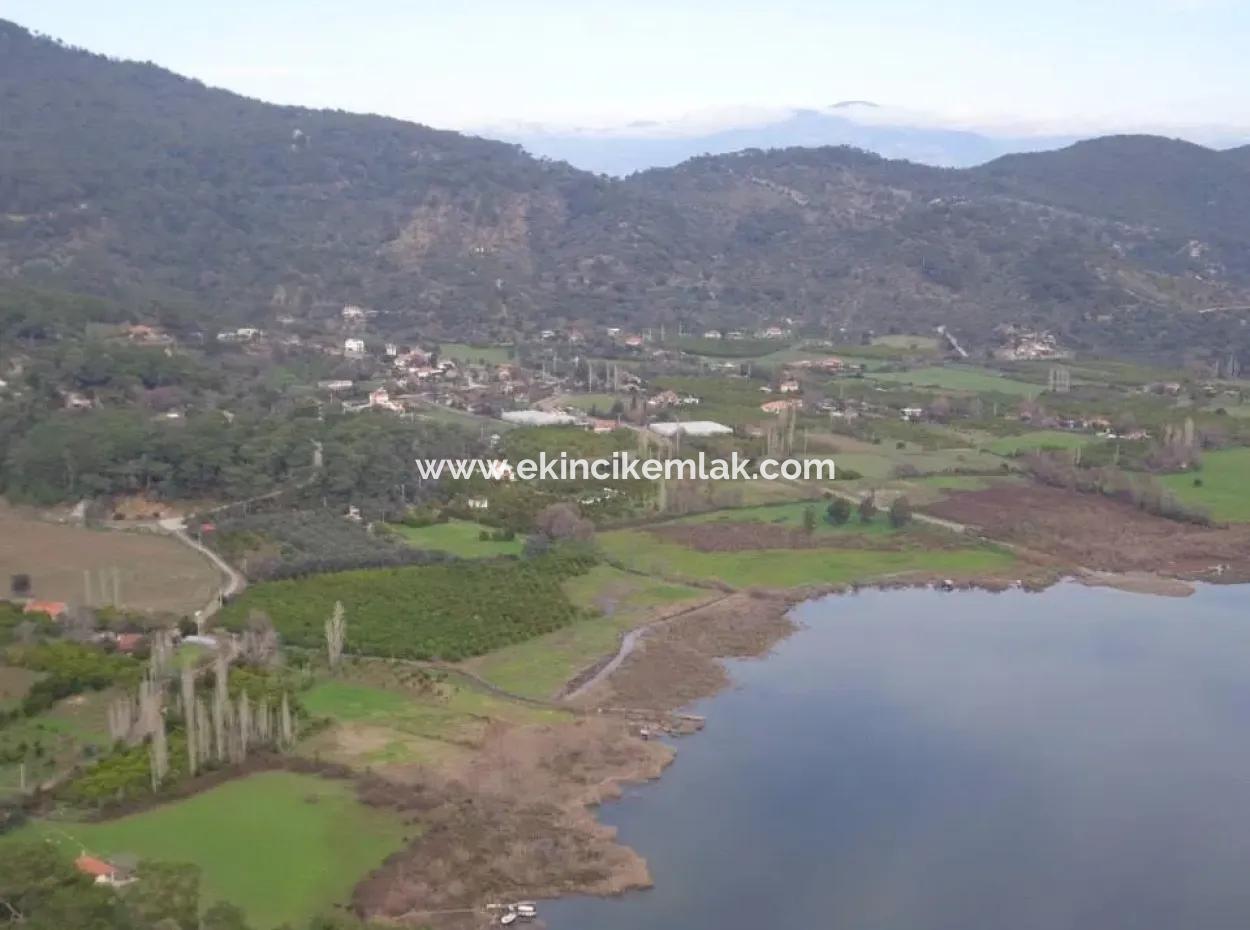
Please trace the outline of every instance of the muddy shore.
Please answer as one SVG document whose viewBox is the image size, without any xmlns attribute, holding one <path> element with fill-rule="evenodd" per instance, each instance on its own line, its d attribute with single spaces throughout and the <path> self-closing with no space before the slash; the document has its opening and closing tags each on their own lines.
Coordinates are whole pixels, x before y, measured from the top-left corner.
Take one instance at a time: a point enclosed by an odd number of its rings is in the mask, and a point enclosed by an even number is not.
<svg viewBox="0 0 1250 930">
<path fill-rule="evenodd" d="M 358 913 L 377 919 L 456 930 L 497 925 L 497 915 L 482 908 L 488 903 L 580 893 L 616 894 L 652 884 L 644 858 L 618 842 L 613 831 L 597 821 L 594 806 L 619 794 L 623 784 L 657 778 L 675 755 L 669 746 L 643 736 L 652 722 L 730 685 L 723 659 L 762 657 L 796 628 L 788 613 L 796 603 L 853 587 L 734 592 L 651 625 L 631 641 L 628 653 L 567 703 L 579 713 L 571 722 L 539 726 L 498 726 L 479 753 L 460 765 L 414 772 L 404 785 L 372 778 L 362 792 L 367 801 L 390 806 L 425 827 L 425 834 L 357 887 L 353 904 Z M 1003 502 L 972 498 L 960 501 L 959 515 L 995 516 L 991 534 L 1010 546 L 1030 528 L 1029 547 L 1012 545 L 1020 559 L 1009 577 L 997 575 L 956 579 L 955 588 L 1042 590 L 1063 579 L 1151 595 L 1186 596 L 1194 591 L 1187 578 L 1232 581 L 1239 572 L 1213 578 L 1208 566 L 1220 559 L 1231 560 L 1244 541 L 1240 532 L 1186 529 L 1164 544 L 1163 528 L 1135 514 L 1117 513 L 1095 534 L 1073 547 L 1059 525 L 1033 511 L 1025 528 L 996 506 Z M 911 574 L 877 580 L 871 587 L 910 587 L 943 582 L 939 577 Z M 1029 505 L 1056 505 L 1050 499 Z M 1112 517 L 1099 505 L 1101 519 Z"/>
</svg>

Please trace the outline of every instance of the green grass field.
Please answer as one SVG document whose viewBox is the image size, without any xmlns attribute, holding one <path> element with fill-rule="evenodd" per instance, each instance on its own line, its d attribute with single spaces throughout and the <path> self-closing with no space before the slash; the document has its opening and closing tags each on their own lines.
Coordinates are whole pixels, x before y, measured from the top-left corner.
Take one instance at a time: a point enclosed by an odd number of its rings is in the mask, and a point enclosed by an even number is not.
<svg viewBox="0 0 1250 930">
<path fill-rule="evenodd" d="M 509 361 L 508 348 L 500 346 L 479 346 L 457 343 L 441 343 L 440 348 L 440 355 L 463 364 L 476 364 L 482 362 L 490 364 L 502 364 Z"/>
<path fill-rule="evenodd" d="M 898 372 L 874 372 L 872 378 L 883 381 L 935 387 L 949 390 L 982 393 L 995 393 L 1026 397 L 1034 397 L 1043 392 L 1044 386 L 1008 378 L 988 370 L 961 366 L 933 366 Z"/>
<path fill-rule="evenodd" d="M 556 399 L 556 404 L 569 407 L 589 413 L 592 409 L 596 410 L 600 416 L 607 417 L 612 407 L 620 399 L 626 406 L 629 402 L 629 395 L 618 395 L 610 393 L 581 393 L 562 395 Z"/>
<path fill-rule="evenodd" d="M 1052 449 L 1073 449 L 1082 447 L 1096 440 L 1091 435 L 1057 430 L 1036 430 L 1017 435 L 1000 437 L 984 444 L 983 448 L 992 453 L 1005 456 L 1015 454 L 1020 452 L 1045 448 Z"/>
<path fill-rule="evenodd" d="M 622 633 L 640 624 L 659 609 L 707 597 L 709 592 L 688 586 L 630 574 L 606 565 L 598 565 L 585 574 L 567 580 L 563 586 L 574 605 L 595 613 L 564 628 L 531 641 L 504 648 L 465 663 L 466 667 L 497 686 L 525 696 L 549 698 L 580 671 L 616 649 Z"/>
<path fill-rule="evenodd" d="M 760 382 L 714 376 L 696 377 L 665 377 L 656 379 L 655 386 L 674 390 L 680 394 L 690 394 L 701 398 L 701 403 L 697 406 L 681 409 L 681 419 L 712 420 L 730 426 L 769 421 L 774 417 L 762 411 L 760 405 L 775 397 L 760 391 Z"/>
<path fill-rule="evenodd" d="M 320 681 L 300 697 L 310 714 L 332 720 L 337 726 L 314 736 L 299 748 L 302 754 L 328 759 L 358 768 L 392 765 L 435 764 L 471 751 L 479 745 L 492 721 L 525 724 L 549 723 L 561 719 L 562 711 L 520 705 L 461 682 L 448 673 L 431 673 L 433 678 L 414 669 L 367 662 L 352 662 L 339 678 Z"/>
<path fill-rule="evenodd" d="M 883 519 L 864 524 L 854 520 L 840 526 L 834 524 L 825 519 L 828 500 L 814 500 L 769 506 L 756 506 L 709 512 L 680 518 L 671 522 L 677 524 L 735 523 L 754 522 L 765 523 L 797 529 L 802 529 L 804 512 L 809 506 L 814 509 L 817 519 L 815 533 L 822 535 L 874 537 L 892 536 L 905 531 L 896 529 Z"/>
<path fill-rule="evenodd" d="M 836 452 L 833 457 L 838 468 L 853 470 L 867 479 L 879 481 L 894 478 L 898 467 L 910 468 L 923 475 L 961 470 L 999 472 L 1006 463 L 1002 457 L 991 453 L 973 449 L 920 450 L 910 446 L 900 450 L 893 443 L 883 442 L 872 451 Z"/>
<path fill-rule="evenodd" d="M 36 822 L 13 835 L 21 837 L 40 836 L 106 857 L 129 854 L 142 858 L 197 864 L 203 872 L 203 901 L 228 900 L 242 907 L 257 930 L 266 930 L 283 923 L 300 924 L 346 900 L 355 884 L 416 832 L 416 828 L 400 823 L 392 811 L 370 808 L 356 801 L 352 783 L 284 772 L 267 772 L 232 781 L 190 798 L 116 820 L 92 823 Z"/>
<path fill-rule="evenodd" d="M 911 350 L 916 350 L 928 352 L 933 352 L 939 349 L 940 345 L 937 338 L 925 335 L 899 334 L 889 334 L 873 337 L 872 345 Z"/>
<path fill-rule="evenodd" d="M 961 576 L 1008 569 L 1015 561 L 1008 552 L 987 548 L 943 549 L 906 548 L 902 549 L 760 549 L 729 552 L 703 552 L 659 540 L 651 534 L 630 529 L 601 534 L 598 541 L 607 555 L 632 568 L 662 576 L 705 580 L 716 579 L 737 587 L 789 588 L 812 584 L 835 584 L 870 580 L 910 572 L 932 572 Z"/>
<path fill-rule="evenodd" d="M 454 519 L 447 522 L 423 527 L 411 527 L 396 523 L 391 527 L 401 534 L 408 543 L 416 548 L 441 551 L 464 558 L 475 558 L 505 555 L 519 555 L 524 545 L 524 539 L 520 537 L 510 541 L 484 541 L 479 538 L 482 531 L 492 532 L 492 529 L 474 522 Z"/>
<path fill-rule="evenodd" d="M 106 707 L 115 695 L 110 691 L 84 693 L 61 700 L 48 710 L 32 718 L 21 718 L 0 729 L 0 751 L 6 752 L 17 747 L 26 746 L 27 781 L 43 780 L 98 753 L 109 745 L 106 720 Z M 0 763 L 0 797 L 15 791 L 18 784 L 19 761 Z M 17 682 L 17 676 L 11 676 L 10 683 Z"/>
<path fill-rule="evenodd" d="M 1160 482 L 1183 502 L 1205 508 L 1217 520 L 1232 522 L 1250 522 L 1250 448 L 1237 448 L 1202 453 L 1202 470 L 1195 472 L 1162 476 Z M 1201 479 L 1202 485 L 1198 488 L 1194 484 L 1195 478 Z"/>
<path fill-rule="evenodd" d="M 1017 483 L 1023 480 L 1017 476 L 992 476 L 935 475 L 910 479 L 896 479 L 883 485 L 888 490 L 894 490 L 906 495 L 914 506 L 924 506 L 947 498 L 950 491 L 975 491 L 1005 484 Z"/>
</svg>

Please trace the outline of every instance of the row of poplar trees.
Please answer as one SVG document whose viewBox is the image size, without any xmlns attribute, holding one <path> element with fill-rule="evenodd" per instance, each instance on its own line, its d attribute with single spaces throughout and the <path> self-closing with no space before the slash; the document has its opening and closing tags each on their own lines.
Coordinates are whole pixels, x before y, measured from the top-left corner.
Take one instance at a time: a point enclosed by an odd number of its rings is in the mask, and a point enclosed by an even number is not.
<svg viewBox="0 0 1250 930">
<path fill-rule="evenodd" d="M 170 767 L 167 725 L 170 710 L 180 718 L 185 735 L 187 772 L 193 776 L 208 765 L 245 762 L 250 752 L 259 749 L 288 749 L 295 741 L 295 723 L 288 694 L 283 692 L 280 700 L 273 704 L 266 697 L 253 701 L 244 689 L 232 698 L 229 693 L 229 660 L 224 644 L 215 655 L 213 688 L 205 694 L 198 689 L 196 669 L 186 663 L 180 667 L 177 685 L 171 672 L 172 638 L 164 633 L 155 635 L 149 669 L 134 695 L 125 695 L 113 701 L 108 710 L 108 723 L 111 739 L 134 746 L 149 741 L 151 781 L 154 791 L 169 777 Z"/>
</svg>

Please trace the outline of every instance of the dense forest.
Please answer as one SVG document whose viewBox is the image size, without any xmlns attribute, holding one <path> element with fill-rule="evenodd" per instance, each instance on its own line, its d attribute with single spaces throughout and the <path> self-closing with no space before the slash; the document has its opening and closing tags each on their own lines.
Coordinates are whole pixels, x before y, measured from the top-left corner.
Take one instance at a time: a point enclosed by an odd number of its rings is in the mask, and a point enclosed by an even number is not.
<svg viewBox="0 0 1250 930">
<path fill-rule="evenodd" d="M 745 326 L 786 316 L 820 333 L 948 325 L 975 348 L 999 322 L 1023 322 L 1053 329 L 1073 348 L 1161 356 L 1247 354 L 1245 311 L 1198 312 L 1250 303 L 1250 164 L 1243 151 L 1221 152 L 1154 137 L 1116 137 L 958 171 L 887 160 L 847 148 L 793 149 L 709 157 L 615 181 L 530 157 L 518 148 L 386 118 L 270 105 L 214 89 L 147 64 L 114 61 L 0 24 L 0 273 L 28 285 L 46 285 L 159 307 L 174 318 L 198 307 L 202 323 L 290 314 L 318 318 L 354 302 L 380 310 L 379 324 L 442 336 L 489 338 L 574 320 L 631 325 Z"/>
</svg>

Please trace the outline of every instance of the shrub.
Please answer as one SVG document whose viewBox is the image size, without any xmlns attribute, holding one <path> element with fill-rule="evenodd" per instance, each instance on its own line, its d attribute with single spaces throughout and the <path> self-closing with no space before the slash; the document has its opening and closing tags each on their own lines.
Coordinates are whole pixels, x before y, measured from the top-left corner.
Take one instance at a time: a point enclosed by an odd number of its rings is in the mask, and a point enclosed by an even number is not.
<svg viewBox="0 0 1250 930">
<path fill-rule="evenodd" d="M 889 509 L 888 517 L 892 526 L 899 528 L 911 522 L 913 515 L 912 507 L 906 495 L 900 495 L 893 500 Z"/>
<path fill-rule="evenodd" d="M 826 511 L 829 521 L 835 525 L 844 525 L 849 521 L 852 511 L 852 507 L 849 501 L 844 498 L 838 497 L 831 501 Z"/>
</svg>

